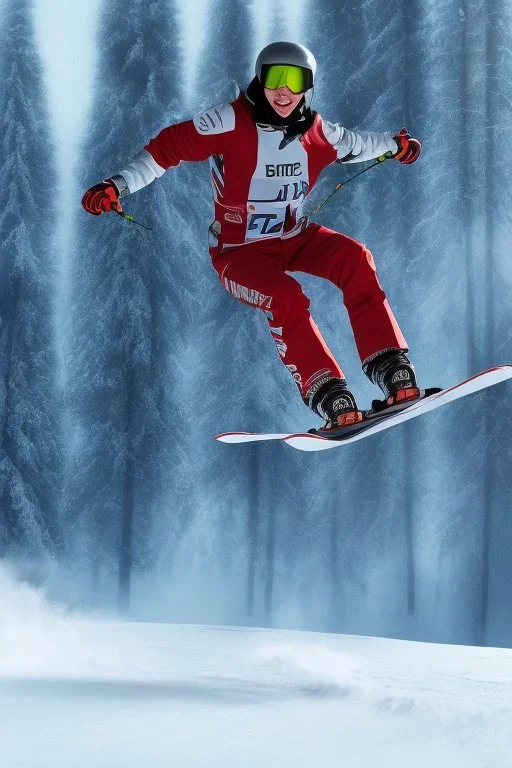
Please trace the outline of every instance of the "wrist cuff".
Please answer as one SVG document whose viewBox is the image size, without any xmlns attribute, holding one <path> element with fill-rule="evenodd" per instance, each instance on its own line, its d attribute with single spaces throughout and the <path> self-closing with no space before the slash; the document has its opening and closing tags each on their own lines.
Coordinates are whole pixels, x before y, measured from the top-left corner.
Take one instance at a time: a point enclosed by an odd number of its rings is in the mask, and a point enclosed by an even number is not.
<svg viewBox="0 0 512 768">
<path fill-rule="evenodd" d="M 118 194 L 120 199 L 130 194 L 130 192 L 126 181 L 123 176 L 119 175 L 115 175 L 110 177 L 106 181 L 112 182 L 118 191 Z"/>
</svg>

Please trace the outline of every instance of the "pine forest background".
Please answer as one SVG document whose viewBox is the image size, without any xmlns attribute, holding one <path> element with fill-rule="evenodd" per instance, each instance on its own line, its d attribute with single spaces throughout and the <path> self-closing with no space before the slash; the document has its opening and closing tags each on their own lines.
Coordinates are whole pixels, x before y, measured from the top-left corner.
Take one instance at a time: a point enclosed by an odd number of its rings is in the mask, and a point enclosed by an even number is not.
<svg viewBox="0 0 512 768">
<path fill-rule="evenodd" d="M 375 255 L 380 278 L 406 335 L 422 386 L 449 386 L 491 365 L 512 363 L 511 155 L 512 5 L 508 0 L 303 0 L 297 3 L 239 0 L 115 0 L 79 4 L 66 0 L 2 0 L 0 7 L 0 432 L 0 560 L 71 607 L 123 613 L 141 620 L 248 624 L 383 635 L 443 642 L 512 645 L 511 387 L 507 383 L 340 451 L 306 455 L 279 444 L 231 447 L 214 443 L 212 435 L 228 429 L 293 432 L 320 423 L 305 408 L 270 339 L 264 316 L 235 302 L 221 286 L 208 260 L 207 229 L 213 208 L 206 164 L 183 164 L 125 202 L 126 211 L 155 228 L 151 233 L 113 216 L 88 217 L 79 205 L 84 189 L 120 169 L 159 129 L 234 97 L 249 82 L 258 49 L 276 39 L 296 39 L 314 50 L 320 68 L 314 105 L 325 118 L 368 130 L 398 130 L 404 125 L 424 143 L 421 160 L 410 168 L 388 162 L 342 190 L 320 213 L 316 220 L 365 242 Z M 306 276 L 300 279 L 311 299 L 313 314 L 363 404 L 378 394 L 362 374 L 340 294 L 332 285 Z M 354 169 L 335 166 L 326 170 L 312 200 L 315 204 Z"/>
</svg>

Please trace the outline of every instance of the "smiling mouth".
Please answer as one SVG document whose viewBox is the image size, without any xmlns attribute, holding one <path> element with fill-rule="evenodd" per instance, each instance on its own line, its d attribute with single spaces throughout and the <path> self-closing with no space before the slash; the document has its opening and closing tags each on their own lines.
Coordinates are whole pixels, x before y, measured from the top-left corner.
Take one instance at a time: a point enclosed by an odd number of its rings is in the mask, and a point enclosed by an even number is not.
<svg viewBox="0 0 512 768">
<path fill-rule="evenodd" d="M 286 107 L 291 105 L 293 101 L 289 100 L 274 100 L 274 104 L 277 106 L 282 107 Z"/>
</svg>

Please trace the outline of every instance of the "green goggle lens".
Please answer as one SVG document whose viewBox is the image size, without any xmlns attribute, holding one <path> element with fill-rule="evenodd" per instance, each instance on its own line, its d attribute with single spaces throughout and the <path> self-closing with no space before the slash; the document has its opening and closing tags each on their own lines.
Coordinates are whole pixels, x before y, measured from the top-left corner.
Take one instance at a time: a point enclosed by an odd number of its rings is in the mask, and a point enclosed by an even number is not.
<svg viewBox="0 0 512 768">
<path fill-rule="evenodd" d="M 302 93 L 307 90 L 306 81 L 306 77 L 304 71 L 301 67 L 290 65 L 271 65 L 268 69 L 265 76 L 264 87 L 274 90 L 281 87 L 288 87 L 290 91 L 296 94 Z"/>
</svg>

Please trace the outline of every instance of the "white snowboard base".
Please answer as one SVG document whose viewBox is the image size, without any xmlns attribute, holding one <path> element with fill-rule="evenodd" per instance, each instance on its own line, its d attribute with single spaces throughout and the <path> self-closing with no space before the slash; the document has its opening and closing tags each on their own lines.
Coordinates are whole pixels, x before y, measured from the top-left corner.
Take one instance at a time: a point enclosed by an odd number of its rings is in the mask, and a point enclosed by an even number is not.
<svg viewBox="0 0 512 768">
<path fill-rule="evenodd" d="M 343 438 L 334 440 L 308 433 L 294 433 L 274 434 L 239 432 L 227 432 L 215 436 L 216 440 L 226 443 L 243 443 L 256 441 L 281 440 L 294 448 L 305 451 L 317 451 L 338 448 L 365 438 L 420 415 L 434 410 L 447 403 L 512 378 L 512 365 L 505 365 L 492 368 L 482 372 L 454 386 L 415 403 L 404 410 L 377 422 L 365 430 Z"/>
</svg>

